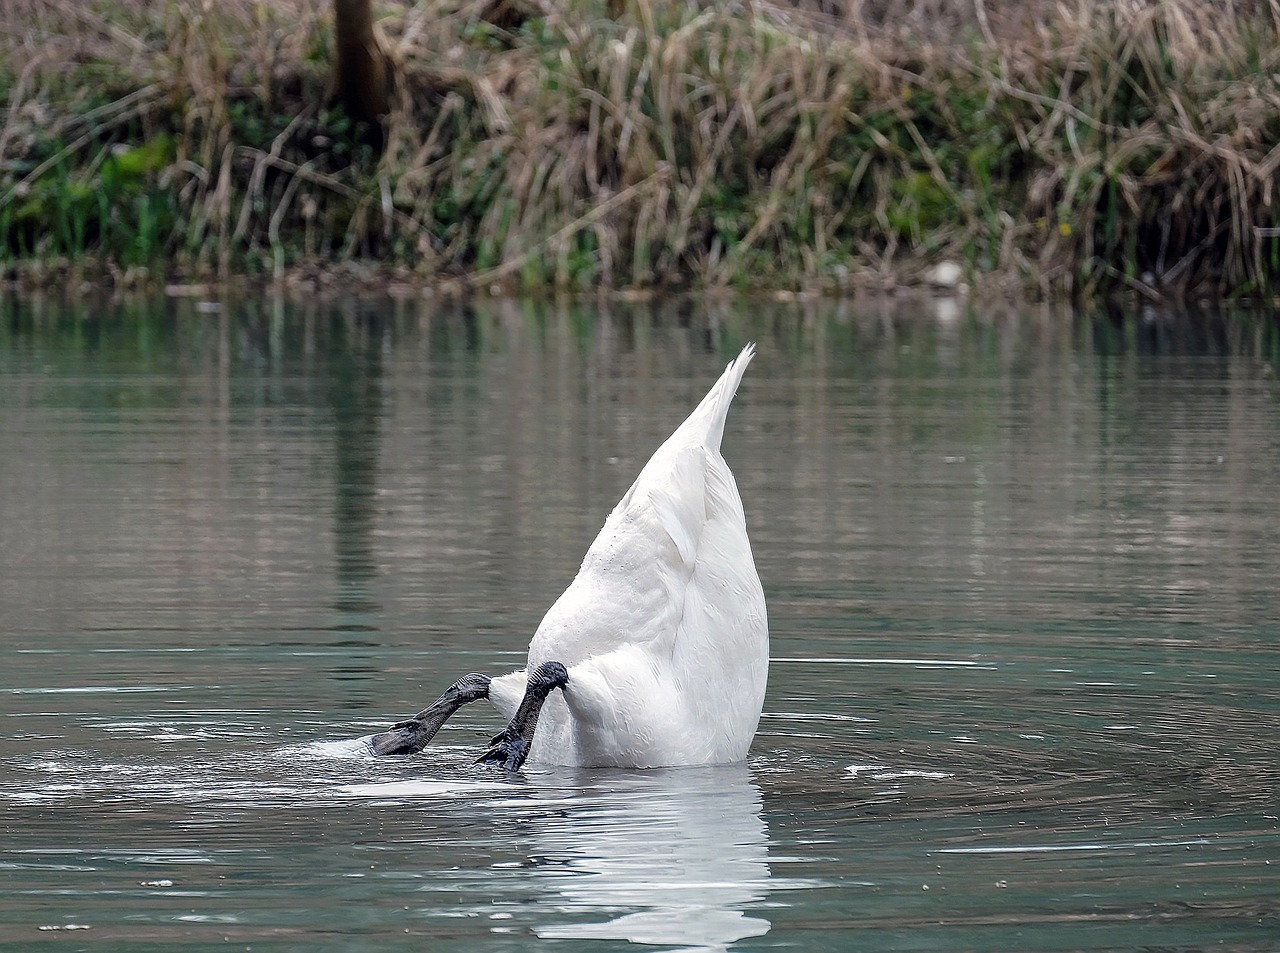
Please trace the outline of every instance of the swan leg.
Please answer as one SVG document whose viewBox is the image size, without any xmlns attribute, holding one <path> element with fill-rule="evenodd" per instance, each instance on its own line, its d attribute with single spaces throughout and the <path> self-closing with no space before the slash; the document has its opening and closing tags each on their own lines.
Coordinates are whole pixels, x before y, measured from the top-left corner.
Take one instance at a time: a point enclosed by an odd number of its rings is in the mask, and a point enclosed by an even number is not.
<svg viewBox="0 0 1280 953">
<path fill-rule="evenodd" d="M 375 755 L 412 754 L 422 751 L 443 725 L 460 707 L 471 702 L 488 697 L 490 678 L 486 675 L 471 673 L 453 683 L 436 702 L 410 719 L 397 723 L 388 730 L 369 738 L 369 746 Z"/>
<path fill-rule="evenodd" d="M 505 771 L 514 772 L 520 768 L 528 756 L 541 709 L 552 689 L 566 687 L 569 678 L 565 665 L 551 660 L 539 665 L 529 676 L 524 696 L 515 714 L 506 728 L 492 739 L 488 750 L 477 759 L 477 763 L 499 762 Z"/>
</svg>

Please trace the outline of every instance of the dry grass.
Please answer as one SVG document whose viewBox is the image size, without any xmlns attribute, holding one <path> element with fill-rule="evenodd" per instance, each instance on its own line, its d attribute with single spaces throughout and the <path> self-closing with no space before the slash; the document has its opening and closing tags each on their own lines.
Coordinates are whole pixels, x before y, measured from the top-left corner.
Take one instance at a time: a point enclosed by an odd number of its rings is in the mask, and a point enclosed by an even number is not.
<svg viewBox="0 0 1280 953">
<path fill-rule="evenodd" d="M 1154 298 L 1274 293 L 1280 266 L 1273 188 L 1280 163 L 1277 10 L 1267 2 L 1122 2 L 1030 3 L 834 0 L 801 9 L 754 0 L 708 5 L 631 2 L 619 20 L 608 19 L 604 3 L 523 0 L 524 26 L 502 30 L 484 20 L 492 0 L 443 0 L 387 5 L 382 25 L 401 72 L 398 109 L 379 157 L 324 102 L 331 28 L 324 0 L 182 0 L 155 4 L 12 0 L 0 12 L 6 110 L 0 134 L 0 238 L 14 255 L 88 254 L 195 276 L 261 271 L 319 274 L 333 260 L 377 260 L 420 280 L 542 288 L 767 286 L 832 291 L 912 280 L 940 258 L 958 261 L 978 284 L 1085 292 L 1125 287 Z"/>
</svg>

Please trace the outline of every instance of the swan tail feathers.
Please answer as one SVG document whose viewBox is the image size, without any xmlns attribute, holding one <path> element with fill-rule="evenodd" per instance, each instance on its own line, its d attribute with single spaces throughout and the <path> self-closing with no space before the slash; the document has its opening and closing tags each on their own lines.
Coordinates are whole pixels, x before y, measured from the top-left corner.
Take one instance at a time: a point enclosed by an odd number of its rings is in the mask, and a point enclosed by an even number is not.
<svg viewBox="0 0 1280 953">
<path fill-rule="evenodd" d="M 685 422 L 679 429 L 691 437 L 696 435 L 702 438 L 699 442 L 714 450 L 719 450 L 729 409 L 747 368 L 755 354 L 755 343 L 748 343 L 734 360 L 730 362 L 720 378 Z"/>
</svg>

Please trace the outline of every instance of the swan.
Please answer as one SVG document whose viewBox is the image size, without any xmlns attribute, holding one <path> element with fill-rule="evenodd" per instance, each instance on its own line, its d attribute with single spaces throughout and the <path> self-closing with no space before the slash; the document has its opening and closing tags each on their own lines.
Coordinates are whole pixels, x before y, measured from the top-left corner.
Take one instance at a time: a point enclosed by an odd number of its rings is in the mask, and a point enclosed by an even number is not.
<svg viewBox="0 0 1280 953">
<path fill-rule="evenodd" d="M 548 611 L 532 637 L 526 668 L 496 678 L 473 673 L 458 680 L 430 707 L 368 740 L 371 750 L 378 755 L 417 753 L 460 706 L 486 697 L 509 722 L 478 761 L 499 763 L 512 772 L 526 761 L 589 767 L 643 768 L 739 762 L 745 758 L 759 722 L 768 674 L 769 641 L 765 599 L 754 563 L 738 486 L 719 449 L 728 410 L 756 348 L 748 344 L 689 416 L 655 452 L 605 522 L 571 584 Z"/>
</svg>

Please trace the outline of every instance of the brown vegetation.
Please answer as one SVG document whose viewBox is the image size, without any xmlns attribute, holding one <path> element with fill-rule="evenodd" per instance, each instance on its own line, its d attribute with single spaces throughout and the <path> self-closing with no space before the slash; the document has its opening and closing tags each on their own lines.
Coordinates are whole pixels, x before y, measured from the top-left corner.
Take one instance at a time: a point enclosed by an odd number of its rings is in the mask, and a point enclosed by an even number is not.
<svg viewBox="0 0 1280 953">
<path fill-rule="evenodd" d="M 446 0 L 375 8 L 400 77 L 382 151 L 366 148 L 338 114 L 321 108 L 336 50 L 328 0 L 178 0 L 170 4 L 10 0 L 0 12 L 0 91 L 10 105 L 0 132 L 0 243 L 13 259 L 87 254 L 199 276 L 249 271 L 318 272 L 335 260 L 374 260 L 419 280 L 538 288 L 767 286 L 830 291 L 910 280 L 942 258 L 960 262 L 969 280 L 990 286 L 1077 292 L 1125 288 L 1153 297 L 1273 294 L 1280 274 L 1280 231 L 1274 195 L 1280 160 L 1280 45 L 1274 4 L 1082 0 L 1062 4 L 924 0 L 825 0 L 803 8 L 754 0 L 712 5 L 636 0 L 609 9 L 605 3 L 507 0 L 517 15 L 497 26 L 494 0 Z M 377 99 L 355 106 L 366 117 L 382 112 Z"/>
</svg>

